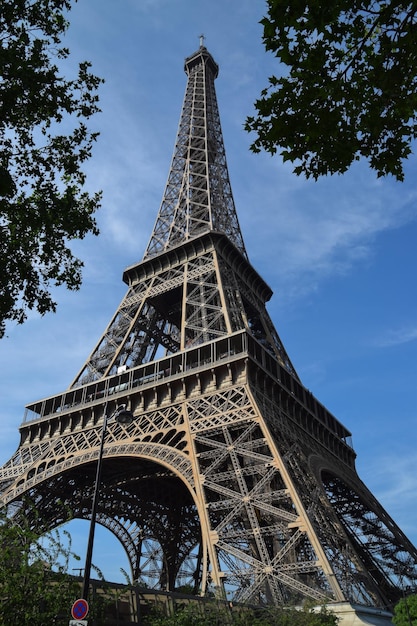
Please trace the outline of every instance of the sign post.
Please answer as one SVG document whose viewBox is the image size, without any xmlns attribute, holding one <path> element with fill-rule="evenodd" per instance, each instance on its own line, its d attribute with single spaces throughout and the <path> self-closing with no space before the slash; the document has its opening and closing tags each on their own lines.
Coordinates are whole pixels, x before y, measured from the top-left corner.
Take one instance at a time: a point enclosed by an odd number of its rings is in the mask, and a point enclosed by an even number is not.
<svg viewBox="0 0 417 626">
<path fill-rule="evenodd" d="M 87 625 L 87 622 L 82 620 L 87 616 L 89 608 L 88 602 L 82 598 L 75 601 L 72 607 L 71 612 L 74 622 L 70 622 L 70 626 L 82 626 Z"/>
</svg>

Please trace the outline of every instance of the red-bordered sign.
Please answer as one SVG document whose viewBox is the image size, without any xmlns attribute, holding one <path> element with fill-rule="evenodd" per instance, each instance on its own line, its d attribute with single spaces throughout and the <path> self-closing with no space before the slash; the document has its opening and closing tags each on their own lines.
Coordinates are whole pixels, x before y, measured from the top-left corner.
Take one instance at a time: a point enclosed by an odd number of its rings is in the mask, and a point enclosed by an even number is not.
<svg viewBox="0 0 417 626">
<path fill-rule="evenodd" d="M 79 599 L 74 602 L 74 603 L 71 610 L 71 614 L 74 620 L 82 620 L 88 613 L 89 607 L 88 602 L 84 599 Z"/>
</svg>

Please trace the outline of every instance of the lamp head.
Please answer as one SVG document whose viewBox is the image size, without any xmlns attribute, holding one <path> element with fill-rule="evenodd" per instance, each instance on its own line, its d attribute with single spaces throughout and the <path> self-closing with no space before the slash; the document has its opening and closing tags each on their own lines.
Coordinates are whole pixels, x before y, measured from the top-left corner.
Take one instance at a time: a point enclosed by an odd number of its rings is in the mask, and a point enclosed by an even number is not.
<svg viewBox="0 0 417 626">
<path fill-rule="evenodd" d="M 117 423 L 124 425 L 128 425 L 131 424 L 134 418 L 132 412 L 126 409 L 126 405 L 123 404 L 118 407 L 117 408 L 114 416 Z"/>
</svg>

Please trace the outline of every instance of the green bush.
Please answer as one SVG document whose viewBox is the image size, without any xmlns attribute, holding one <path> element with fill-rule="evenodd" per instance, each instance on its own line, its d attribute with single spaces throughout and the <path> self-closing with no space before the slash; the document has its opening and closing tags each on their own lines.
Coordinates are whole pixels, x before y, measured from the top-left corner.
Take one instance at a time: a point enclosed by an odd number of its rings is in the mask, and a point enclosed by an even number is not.
<svg viewBox="0 0 417 626">
<path fill-rule="evenodd" d="M 202 604 L 194 603 L 175 611 L 173 615 L 166 615 L 160 610 L 155 610 L 145 620 L 145 626 L 224 626 L 228 625 L 235 626 L 336 626 L 338 618 L 324 607 L 317 613 L 308 608 L 302 610 L 278 608 L 273 608 L 256 611 L 239 607 L 235 607 L 231 610 L 226 607 L 214 603 Z"/>
<path fill-rule="evenodd" d="M 394 609 L 393 623 L 397 626 L 417 626 L 417 595 L 413 594 L 400 600 L 397 604 Z"/>
</svg>

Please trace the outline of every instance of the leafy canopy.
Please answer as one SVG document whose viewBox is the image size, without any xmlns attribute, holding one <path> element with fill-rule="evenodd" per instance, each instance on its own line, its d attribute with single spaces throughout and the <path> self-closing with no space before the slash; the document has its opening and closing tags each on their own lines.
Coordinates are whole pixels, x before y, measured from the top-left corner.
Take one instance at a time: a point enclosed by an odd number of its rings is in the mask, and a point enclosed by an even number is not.
<svg viewBox="0 0 417 626">
<path fill-rule="evenodd" d="M 79 592 L 79 585 L 67 573 L 70 556 L 74 556 L 71 549 L 71 542 L 68 534 L 63 538 L 56 532 L 49 533 L 45 541 L 40 541 L 37 535 L 30 527 L 26 520 L 21 519 L 19 524 L 14 523 L 7 515 L 5 510 L 0 510 L 0 626 L 41 626 L 48 623 L 53 624 L 59 615 L 69 618 L 71 605 Z"/>
<path fill-rule="evenodd" d="M 88 131 L 85 121 L 99 110 L 97 90 L 102 80 L 91 73 L 88 61 L 80 63 L 72 78 L 64 79 L 63 72 L 70 51 L 60 44 L 68 25 L 65 15 L 71 8 L 71 0 L 3 0 L 0 4 L 0 337 L 4 334 L 6 320 L 24 322 L 29 308 L 44 314 L 57 308 L 50 291 L 51 286 L 64 285 L 73 291 L 80 287 L 82 262 L 72 255 L 68 242 L 75 239 L 83 239 L 89 232 L 97 236 L 98 230 L 93 215 L 100 203 L 100 193 L 89 195 L 83 188 L 86 178 L 81 166 L 89 158 L 97 133 Z"/>
<path fill-rule="evenodd" d="M 345 172 L 354 161 L 364 157 L 379 177 L 390 174 L 400 181 L 404 179 L 403 162 L 410 154 L 412 141 L 417 135 L 417 6 L 415 2 L 391 0 L 334 0 L 327 2 L 316 0 L 267 0 L 268 14 L 262 21 L 264 45 L 283 64 L 280 69 L 287 74 L 269 77 L 269 84 L 255 104 L 257 116 L 247 118 L 245 128 L 257 134 L 251 148 L 255 153 L 263 149 L 272 154 L 281 148 L 282 159 L 297 163 L 293 172 L 317 179 L 323 175 Z"/>
<path fill-rule="evenodd" d="M 8 509 L 5 505 L 0 507 L 0 626 L 43 626 L 47 624 L 68 624 L 73 603 L 81 594 L 81 582 L 69 573 L 69 567 L 73 560 L 80 561 L 79 557 L 73 552 L 71 535 L 65 530 L 56 529 L 47 531 L 49 524 L 40 517 L 38 509 L 33 501 L 25 499 L 18 504 L 14 503 Z M 92 566 L 101 583 L 95 586 L 95 593 L 90 593 L 88 618 L 94 624 L 103 624 L 105 615 L 113 610 L 117 604 L 120 593 L 105 582 L 102 573 L 96 566 Z"/>
<path fill-rule="evenodd" d="M 394 609 L 394 615 L 392 621 L 395 626 L 404 626 L 417 625 L 417 594 L 413 594 L 403 598 L 397 604 Z"/>
</svg>

